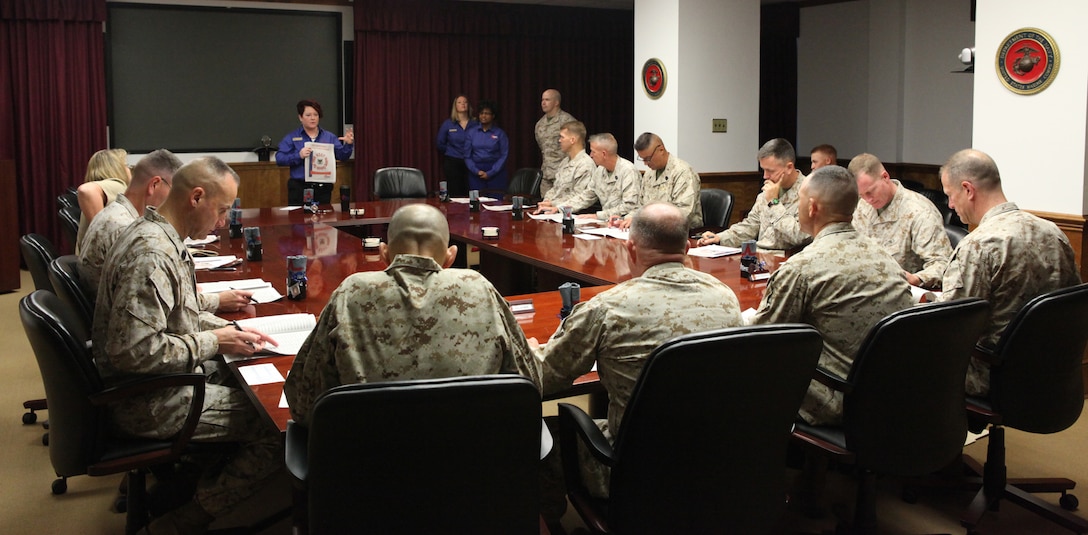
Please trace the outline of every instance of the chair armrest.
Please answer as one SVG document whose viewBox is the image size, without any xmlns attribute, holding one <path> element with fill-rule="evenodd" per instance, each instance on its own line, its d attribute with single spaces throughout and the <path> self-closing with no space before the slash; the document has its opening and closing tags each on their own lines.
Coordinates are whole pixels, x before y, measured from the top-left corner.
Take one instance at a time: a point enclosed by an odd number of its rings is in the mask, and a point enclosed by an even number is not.
<svg viewBox="0 0 1088 535">
<path fill-rule="evenodd" d="M 307 487 L 308 467 L 308 428 L 290 419 L 287 423 L 285 446 L 285 463 L 288 471 L 297 487 L 304 489 Z"/>
<path fill-rule="evenodd" d="M 583 410 L 576 406 L 564 403 L 558 404 L 561 459 L 566 483 L 568 490 L 579 489 L 584 489 L 585 485 L 581 477 L 578 447 L 579 442 L 585 444 L 590 453 L 598 460 L 608 466 L 614 466 L 617 460 L 614 454 L 614 450 L 595 423 Z"/>
<path fill-rule="evenodd" d="M 976 344 L 972 351 L 972 357 L 981 361 L 992 367 L 1001 364 L 1000 359 L 992 349 Z"/>
<path fill-rule="evenodd" d="M 194 388 L 188 413 L 181 429 L 177 434 L 171 449 L 174 454 L 180 454 L 188 445 L 202 412 L 205 395 L 206 376 L 198 373 L 179 373 L 175 374 L 148 376 L 126 381 L 103 390 L 90 396 L 90 402 L 95 405 L 101 406 L 106 404 L 131 398 L 137 395 L 143 394 L 166 388 L 190 386 Z"/>
<path fill-rule="evenodd" d="M 814 379 L 820 383 L 834 390 L 844 393 L 848 393 L 852 391 L 853 385 L 846 380 L 836 375 L 822 367 L 817 366 Z"/>
</svg>

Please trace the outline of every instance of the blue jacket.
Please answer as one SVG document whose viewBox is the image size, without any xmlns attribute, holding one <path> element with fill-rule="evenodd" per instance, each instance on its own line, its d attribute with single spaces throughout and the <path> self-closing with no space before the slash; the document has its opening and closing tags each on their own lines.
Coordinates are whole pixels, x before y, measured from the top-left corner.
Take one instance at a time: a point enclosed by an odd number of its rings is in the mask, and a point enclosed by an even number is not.
<svg viewBox="0 0 1088 535">
<path fill-rule="evenodd" d="M 319 127 L 316 139 L 310 139 L 301 125 L 299 128 L 289 133 L 280 141 L 275 158 L 278 165 L 290 167 L 289 179 L 300 180 L 305 180 L 305 171 L 303 167 L 303 160 L 299 155 L 300 150 L 304 148 L 306 142 L 328 143 L 334 145 L 335 158 L 341 161 L 348 160 L 351 156 L 354 148 L 354 144 L 345 144 L 339 140 L 337 135 Z"/>
<path fill-rule="evenodd" d="M 474 119 L 470 119 L 466 128 L 461 128 L 460 123 L 451 119 L 446 119 L 442 124 L 437 134 L 436 143 L 439 152 L 446 156 L 453 158 L 461 159 L 465 158 L 464 148 L 467 131 L 478 125 L 478 122 Z"/>
<path fill-rule="evenodd" d="M 496 181 L 500 180 L 505 185 L 505 164 L 509 153 L 508 139 L 504 131 L 496 126 L 492 126 L 485 132 L 478 123 L 466 131 L 466 140 L 464 149 L 466 165 L 470 172 L 470 179 L 477 176 L 478 171 L 483 170 L 489 175 L 489 181 Z"/>
</svg>

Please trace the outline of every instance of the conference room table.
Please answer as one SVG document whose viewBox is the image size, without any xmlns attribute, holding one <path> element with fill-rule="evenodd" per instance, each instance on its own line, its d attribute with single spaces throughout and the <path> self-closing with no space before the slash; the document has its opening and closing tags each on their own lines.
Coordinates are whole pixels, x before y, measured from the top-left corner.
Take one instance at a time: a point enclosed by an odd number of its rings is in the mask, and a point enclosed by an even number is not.
<svg viewBox="0 0 1088 535">
<path fill-rule="evenodd" d="M 281 299 L 270 303 L 251 305 L 239 312 L 219 315 L 231 319 L 307 312 L 319 316 L 333 290 L 352 273 L 386 269 L 376 249 L 366 249 L 359 235 L 381 235 L 395 210 L 407 204 L 425 202 L 437 207 L 448 217 L 452 242 L 480 249 L 480 272 L 500 274 L 520 265 L 549 275 L 554 279 L 581 283 L 581 300 L 585 301 L 632 276 L 624 240 L 609 237 L 587 240 L 563 233 L 561 224 L 528 218 L 515 222 L 509 211 L 470 211 L 467 204 L 439 202 L 435 199 L 410 199 L 352 203 L 351 208 L 365 210 L 361 217 L 342 212 L 339 206 L 322 205 L 315 213 L 301 209 L 265 208 L 243 210 L 243 225 L 260 227 L 264 257 L 258 261 L 244 260 L 232 270 L 197 270 L 198 283 L 260 278 L 272 283 L 281 294 L 286 294 L 287 255 L 307 255 L 307 296 L 300 300 Z M 268 424 L 285 431 L 290 410 L 280 405 L 283 383 L 248 385 L 240 372 L 241 367 L 270 364 L 285 378 L 295 356 L 270 355 L 229 362 L 229 366 Z M 505 296 L 511 302 L 532 300 L 533 312 L 514 314 L 525 335 L 545 342 L 558 327 L 561 298 L 554 285 L 545 291 Z M 692 268 L 713 275 L 731 287 L 737 295 L 742 309 L 757 307 L 767 282 L 752 282 L 740 276 L 739 254 L 716 258 L 691 257 Z M 217 231 L 219 240 L 204 247 L 210 252 L 245 259 L 244 238 L 230 239 L 226 228 Z M 566 397 L 601 391 L 596 371 L 579 378 L 569 390 L 551 398 Z M 486 226 L 499 227 L 499 238 L 483 238 L 482 230 Z M 769 254 L 760 254 L 773 271 L 782 258 Z"/>
</svg>

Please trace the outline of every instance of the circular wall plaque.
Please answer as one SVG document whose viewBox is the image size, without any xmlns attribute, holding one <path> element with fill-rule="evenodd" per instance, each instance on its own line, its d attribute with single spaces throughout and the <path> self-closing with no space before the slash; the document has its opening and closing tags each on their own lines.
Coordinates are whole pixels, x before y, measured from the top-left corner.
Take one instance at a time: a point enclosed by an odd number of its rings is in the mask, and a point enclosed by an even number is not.
<svg viewBox="0 0 1088 535">
<path fill-rule="evenodd" d="M 1054 80 L 1060 66 L 1060 53 L 1052 37 L 1044 31 L 1034 28 L 1023 28 L 1008 35 L 1002 43 L 997 52 L 996 65 L 997 72 L 1003 84 L 1010 90 L 1018 94 L 1031 95 L 1042 91 Z"/>
<path fill-rule="evenodd" d="M 657 99 L 664 93 L 667 83 L 667 75 L 664 67 L 661 61 L 656 58 L 650 58 L 644 64 L 642 70 L 642 81 L 643 87 L 647 95 L 652 99 Z"/>
</svg>

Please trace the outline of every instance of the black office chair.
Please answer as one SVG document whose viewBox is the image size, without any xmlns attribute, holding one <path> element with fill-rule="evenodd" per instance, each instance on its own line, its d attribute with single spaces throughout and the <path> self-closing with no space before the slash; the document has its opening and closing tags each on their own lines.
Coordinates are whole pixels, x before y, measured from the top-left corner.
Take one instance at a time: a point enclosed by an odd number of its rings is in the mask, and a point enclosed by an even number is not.
<svg viewBox="0 0 1088 535">
<path fill-rule="evenodd" d="M 728 227 L 734 203 L 734 197 L 732 193 L 725 190 L 713 188 L 705 188 L 700 191 L 700 201 L 702 209 L 704 227 L 700 229 L 715 232 L 719 232 Z"/>
<path fill-rule="evenodd" d="M 380 199 L 415 198 L 426 198 L 427 192 L 423 173 L 418 169 L 406 167 L 387 167 L 376 170 L 374 176 L 374 195 Z"/>
<path fill-rule="evenodd" d="M 75 189 L 69 188 L 57 197 L 57 202 L 58 208 L 73 207 L 71 206 L 78 207 L 78 197 Z"/>
<path fill-rule="evenodd" d="M 898 179 L 901 185 L 912 191 L 920 192 L 925 189 L 925 185 L 921 182 L 915 180 L 905 179 Z"/>
<path fill-rule="evenodd" d="M 540 199 L 540 186 L 542 179 L 542 171 L 538 168 L 521 168 L 516 171 L 510 179 L 508 184 L 506 193 L 511 196 L 522 196 L 531 199 Z"/>
<path fill-rule="evenodd" d="M 960 241 L 968 235 L 968 230 L 961 226 L 946 223 L 944 227 L 952 248 L 955 249 L 958 245 Z"/>
<path fill-rule="evenodd" d="M 50 461 L 59 478 L 52 483 L 53 494 L 64 494 L 67 489 L 67 478 L 78 475 L 100 476 L 128 472 L 125 534 L 135 534 L 147 523 L 145 472 L 151 467 L 175 461 L 188 451 L 189 439 L 199 419 L 204 396 L 205 377 L 201 374 L 177 374 L 146 377 L 109 388 L 104 387 L 92 360 L 88 346 L 89 330 L 79 313 L 67 306 L 53 293 L 37 290 L 20 300 L 20 316 L 40 369 L 50 410 Z M 158 389 L 181 386 L 193 386 L 189 414 L 180 433 L 172 440 L 127 439 L 114 436 L 108 428 L 106 404 Z"/>
<path fill-rule="evenodd" d="M 814 426 L 799 421 L 794 431 L 794 439 L 817 453 L 825 455 L 843 464 L 855 466 L 859 479 L 853 524 L 849 527 L 850 533 L 875 533 L 877 528 L 876 507 L 876 475 L 922 476 L 948 466 L 962 451 L 967 429 L 966 414 L 961 410 L 965 397 L 965 378 L 971 349 L 985 326 L 989 313 L 987 302 L 976 298 L 917 306 L 888 315 L 871 328 L 860 347 L 848 377 L 844 380 L 820 368 L 817 379 L 843 393 L 843 426 Z M 919 339 L 919 333 L 925 333 L 923 343 Z"/>
<path fill-rule="evenodd" d="M 962 519 L 963 526 L 973 530 L 987 510 L 997 510 L 1001 499 L 1008 499 L 1076 533 L 1088 533 L 1088 520 L 1064 511 L 1029 493 L 1046 492 L 1061 492 L 1059 503 L 1063 509 L 1074 510 L 1079 506 L 1076 497 L 1065 492 L 1075 487 L 1074 481 L 1062 478 L 1006 479 L 1004 428 L 1008 427 L 1026 432 L 1047 434 L 1062 431 L 1075 423 L 1081 414 L 1084 401 L 1084 391 L 1081 362 L 1088 342 L 1088 283 L 1038 296 L 1025 304 L 1006 328 L 996 347 L 987 357 L 991 364 L 990 393 L 987 398 L 968 397 L 967 404 L 969 418 L 990 424 L 990 428 L 985 467 L 965 455 L 967 465 L 982 475 L 981 488 Z"/>
<path fill-rule="evenodd" d="M 39 234 L 32 233 L 20 237 L 20 247 L 24 261 L 31 274 L 36 289 L 54 292 L 49 276 L 49 266 L 60 254 L 48 239 Z M 34 424 L 37 420 L 36 411 L 47 409 L 46 399 L 34 399 L 23 402 L 23 408 L 28 411 L 22 415 L 22 424 L 27 425 Z M 43 444 L 48 444 L 48 432 L 42 436 Z"/>
<path fill-rule="evenodd" d="M 80 259 L 74 255 L 64 255 L 52 261 L 49 267 L 49 277 L 57 296 L 72 309 L 82 314 L 86 323 L 90 326 L 94 311 L 94 303 L 89 293 L 84 286 L 84 282 L 79 270 Z"/>
<path fill-rule="evenodd" d="M 808 325 L 782 324 L 719 330 L 682 336 L 663 343 L 649 357 L 634 388 L 615 441 L 611 447 L 589 416 L 573 405 L 559 404 L 561 452 L 569 499 L 589 528 L 598 533 L 763 533 L 773 529 L 786 504 L 786 450 L 792 426 L 822 349 L 820 333 Z M 611 467 L 608 500 L 593 498 L 580 478 L 578 445 L 586 446 L 597 460 Z M 768 365 L 768 355 L 773 355 L 773 365 Z"/>
<path fill-rule="evenodd" d="M 514 374 L 346 385 L 331 389 L 316 401 L 308 428 L 289 421 L 286 444 L 286 465 L 309 499 L 301 499 L 296 492 L 296 517 L 305 503 L 310 534 L 359 532 L 361 526 L 371 533 L 431 533 L 536 534 L 540 533 L 539 466 L 541 435 L 541 404 L 539 392 L 529 380 Z"/>
<path fill-rule="evenodd" d="M 71 251 L 74 252 L 77 240 L 81 212 L 78 206 L 66 207 L 58 209 L 58 218 L 65 236 L 68 242 L 71 247 Z"/>
</svg>

